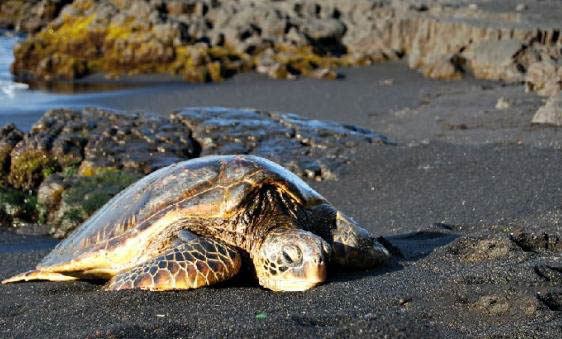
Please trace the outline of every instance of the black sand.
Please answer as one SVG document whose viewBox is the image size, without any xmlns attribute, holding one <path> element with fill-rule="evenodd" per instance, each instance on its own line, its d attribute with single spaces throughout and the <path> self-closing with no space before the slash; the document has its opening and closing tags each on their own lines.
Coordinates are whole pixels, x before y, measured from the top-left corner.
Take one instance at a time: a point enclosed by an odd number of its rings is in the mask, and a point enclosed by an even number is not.
<svg viewBox="0 0 562 339">
<path fill-rule="evenodd" d="M 0 337 L 287 337 L 420 337 L 559 338 L 562 334 L 562 247 L 560 238 L 562 214 L 562 135 L 560 129 L 529 125 L 530 118 L 541 104 L 541 98 L 523 92 L 523 87 L 471 80 L 444 82 L 428 80 L 398 64 L 380 64 L 372 68 L 347 71 L 349 77 L 341 81 L 272 81 L 245 75 L 216 86 L 158 88 L 86 102 L 107 107 L 165 113 L 182 106 L 245 106 L 298 113 L 308 117 L 337 120 L 373 129 L 391 137 L 398 145 L 371 145 L 357 150 L 355 159 L 338 181 L 311 182 L 312 186 L 351 216 L 393 245 L 394 260 L 384 267 L 368 272 L 331 272 L 328 283 L 305 293 L 276 293 L 259 288 L 254 282 L 241 279 L 215 287 L 183 292 L 156 293 L 139 291 L 101 292 L 99 285 L 86 282 L 54 283 L 29 283 L 0 286 Z M 0 279 L 33 267 L 55 243 L 49 239 L 1 232 L 0 237 Z M 502 95 L 511 105 L 507 110 L 495 109 L 496 102 Z"/>
</svg>

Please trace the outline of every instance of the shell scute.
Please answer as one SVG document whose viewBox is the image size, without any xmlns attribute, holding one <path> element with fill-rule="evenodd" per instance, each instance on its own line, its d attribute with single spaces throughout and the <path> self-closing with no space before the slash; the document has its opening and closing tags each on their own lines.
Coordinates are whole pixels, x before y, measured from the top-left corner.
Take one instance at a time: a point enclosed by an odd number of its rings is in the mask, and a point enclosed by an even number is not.
<svg viewBox="0 0 562 339">
<path fill-rule="evenodd" d="M 220 187 L 215 187 L 207 191 L 204 191 L 188 198 L 178 204 L 177 209 L 181 210 L 181 213 L 188 215 L 195 216 L 209 217 L 222 215 L 222 208 L 224 197 L 224 188 Z"/>
</svg>

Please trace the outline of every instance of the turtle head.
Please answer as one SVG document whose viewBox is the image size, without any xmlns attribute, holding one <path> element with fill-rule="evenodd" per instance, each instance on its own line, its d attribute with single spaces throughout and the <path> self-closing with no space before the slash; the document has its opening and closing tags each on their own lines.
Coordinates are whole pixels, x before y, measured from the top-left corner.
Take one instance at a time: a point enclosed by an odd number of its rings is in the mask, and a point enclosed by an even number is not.
<svg viewBox="0 0 562 339">
<path fill-rule="evenodd" d="M 382 263 L 389 259 L 390 255 L 387 249 L 381 244 L 365 229 L 361 227 L 350 218 L 338 211 L 336 219 L 336 229 L 332 232 L 333 246 L 333 260 L 340 266 L 356 268 L 368 268 L 373 267 Z"/>
<path fill-rule="evenodd" d="M 318 236 L 306 231 L 298 229 L 284 229 L 270 232 L 265 239 L 257 253 L 252 256 L 259 283 L 264 287 L 276 291 L 303 291 L 311 288 L 325 281 L 327 273 L 327 261 L 331 255 L 331 249 L 327 242 Z"/>
</svg>

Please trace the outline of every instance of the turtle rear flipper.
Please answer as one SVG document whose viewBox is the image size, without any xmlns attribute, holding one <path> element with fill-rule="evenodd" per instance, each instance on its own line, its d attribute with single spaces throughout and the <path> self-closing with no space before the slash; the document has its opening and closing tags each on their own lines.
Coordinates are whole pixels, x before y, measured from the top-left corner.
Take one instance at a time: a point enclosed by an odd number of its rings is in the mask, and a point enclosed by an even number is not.
<svg viewBox="0 0 562 339">
<path fill-rule="evenodd" d="M 209 238 L 197 237 L 193 239 L 183 243 L 174 242 L 170 248 L 161 255 L 151 260 L 117 274 L 105 286 L 105 290 L 117 290 L 138 288 L 156 291 L 188 289 L 211 285 L 229 279 L 237 274 L 241 265 L 241 258 L 239 252 L 234 248 L 220 241 Z"/>
<path fill-rule="evenodd" d="M 58 281 L 67 281 L 76 280 L 79 278 L 72 276 L 63 274 L 55 272 L 45 272 L 38 270 L 31 270 L 6 279 L 1 282 L 3 284 L 18 282 L 27 281 L 37 280 Z"/>
</svg>

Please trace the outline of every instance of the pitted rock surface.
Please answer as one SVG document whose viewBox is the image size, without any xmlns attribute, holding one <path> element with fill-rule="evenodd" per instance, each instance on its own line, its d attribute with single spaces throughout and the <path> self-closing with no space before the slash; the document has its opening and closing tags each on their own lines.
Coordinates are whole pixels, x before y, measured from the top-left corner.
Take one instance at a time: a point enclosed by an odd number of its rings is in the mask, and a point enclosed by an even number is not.
<svg viewBox="0 0 562 339">
<path fill-rule="evenodd" d="M 14 124 L 8 124 L 0 129 L 0 171 L 3 175 L 9 172 L 10 162 L 10 153 L 16 144 L 23 139 L 23 132 L 17 129 Z"/>
<path fill-rule="evenodd" d="M 79 173 L 92 175 L 96 168 L 105 168 L 130 169 L 147 174 L 157 169 L 198 154 L 197 143 L 191 139 L 189 129 L 179 124 L 171 125 L 168 119 L 157 117 L 88 108 L 81 111 L 58 109 L 48 111 L 32 128 L 14 148 L 11 153 L 11 170 L 8 179 L 15 188 L 35 189 L 45 176 L 40 173 L 50 166 L 49 172 L 53 172 L 69 167 L 79 167 Z M 26 162 L 37 159 L 41 160 L 33 174 L 26 170 Z"/>
<path fill-rule="evenodd" d="M 345 163 L 349 162 L 349 154 L 355 146 L 364 143 L 387 143 L 386 137 L 368 130 L 334 122 L 305 119 L 295 114 L 269 112 L 250 109 L 206 108 L 190 108 L 172 113 L 171 120 L 180 122 L 192 129 L 194 138 L 202 145 L 202 155 L 239 153 L 259 155 L 281 164 L 300 176 L 319 179 L 333 178 Z"/>
<path fill-rule="evenodd" d="M 5 212 L 4 224 L 16 226 L 13 220 L 24 220 L 16 225 L 45 222 L 53 225 L 49 232 L 58 237 L 63 237 L 109 199 L 137 179 L 160 168 L 183 160 L 211 154 L 255 154 L 280 163 L 298 175 L 318 180 L 335 178 L 349 162 L 356 146 L 367 143 L 386 143 L 386 137 L 368 130 L 334 122 L 305 119 L 295 114 L 215 107 L 211 108 L 189 108 L 171 113 L 168 117 L 137 114 L 94 108 L 80 110 L 56 109 L 46 112 L 27 134 L 9 125 L 0 130 L 0 145 L 6 149 L 1 178 L 5 185 L 0 194 L 22 204 L 24 213 Z M 18 190 L 30 193 L 29 198 L 14 196 Z"/>
</svg>

